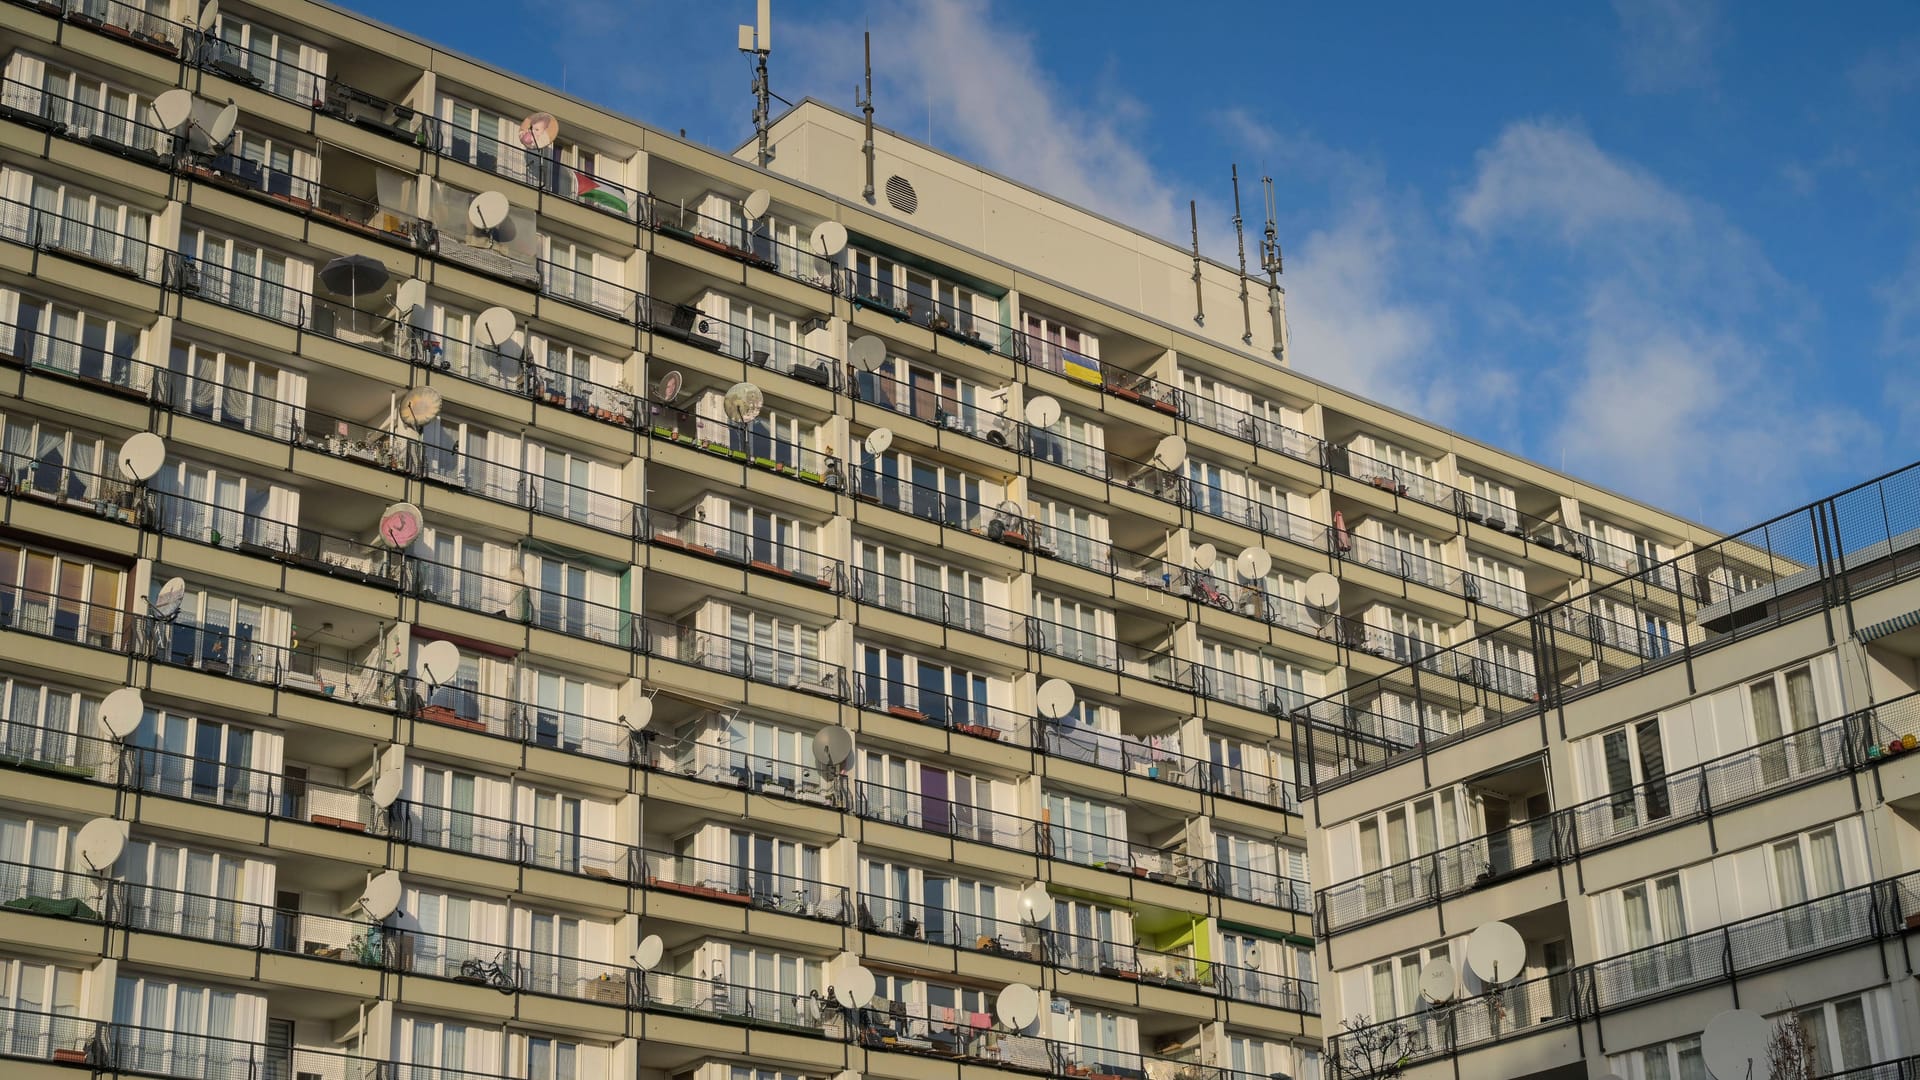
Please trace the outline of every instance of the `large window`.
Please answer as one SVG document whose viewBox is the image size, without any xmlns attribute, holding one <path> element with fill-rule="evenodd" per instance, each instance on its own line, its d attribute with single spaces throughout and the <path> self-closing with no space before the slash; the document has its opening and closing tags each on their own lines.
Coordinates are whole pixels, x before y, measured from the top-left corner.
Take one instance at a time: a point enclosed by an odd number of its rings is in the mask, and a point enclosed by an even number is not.
<svg viewBox="0 0 1920 1080">
<path fill-rule="evenodd" d="M 101 566 L 70 556 L 0 542 L 0 626 L 17 627 L 28 632 L 105 647 L 117 647 L 123 624 L 122 607 L 128 574 L 123 569 Z"/>
<path fill-rule="evenodd" d="M 102 436 L 75 431 L 30 415 L 0 413 L 0 488 L 50 498 L 90 502 L 118 494 L 119 478 L 107 475 L 108 445 Z"/>
<path fill-rule="evenodd" d="M 183 413 L 245 429 L 286 442 L 299 424 L 299 410 L 305 404 L 306 380 L 303 375 L 214 347 L 176 340 L 169 355 L 167 402 Z"/>
<path fill-rule="evenodd" d="M 152 489 L 161 496 L 162 527 L 172 536 L 232 548 L 246 543 L 278 552 L 296 551 L 299 493 L 289 488 L 222 468 L 183 461 L 170 461 L 151 482 Z"/>
<path fill-rule="evenodd" d="M 272 28 L 240 19 L 228 13 L 222 13 L 217 22 L 217 39 L 226 49 L 220 56 L 223 61 L 243 67 L 264 90 L 277 96 L 306 105 L 317 105 L 323 98 L 322 78 L 325 74 L 327 54 L 322 50 L 305 44 Z"/>
<path fill-rule="evenodd" d="M 54 248 L 146 276 L 155 269 L 149 245 L 150 214 L 116 199 L 59 181 L 9 169 L 4 176 L 4 192 L 10 206 L 0 218 L 0 235 L 35 247 Z"/>
<path fill-rule="evenodd" d="M 1811 668 L 1802 665 L 1748 685 L 1754 744 L 1761 746 L 1760 759 L 1762 778 L 1767 784 L 1777 784 L 1799 776 L 1823 772 L 1828 762 L 1825 743 L 1830 740 L 1813 731 L 1821 723 Z M 1828 734 L 1832 740 L 1837 740 L 1838 732 Z"/>
<path fill-rule="evenodd" d="M 123 387 L 140 386 L 146 380 L 135 381 L 134 362 L 140 350 L 141 328 L 128 322 L 35 297 L 0 290 L 0 353 L 9 353 L 42 368 Z"/>
<path fill-rule="evenodd" d="M 82 747 L 75 736 L 95 735 L 99 698 L 6 674 L 0 674 L 0 752 L 15 761 L 70 765 L 77 764 Z"/>
<path fill-rule="evenodd" d="M 29 54 L 17 52 L 7 62 L 9 104 L 66 125 L 70 136 L 83 131 L 131 148 L 148 151 L 165 150 L 158 143 L 159 130 L 153 126 L 150 110 L 151 100 L 97 78 L 51 65 Z"/>
<path fill-rule="evenodd" d="M 178 251 L 187 264 L 181 282 L 182 291 L 278 321 L 304 326 L 309 314 L 312 267 L 302 260 L 274 251 L 247 240 L 226 236 L 195 225 L 182 228 Z"/>
</svg>

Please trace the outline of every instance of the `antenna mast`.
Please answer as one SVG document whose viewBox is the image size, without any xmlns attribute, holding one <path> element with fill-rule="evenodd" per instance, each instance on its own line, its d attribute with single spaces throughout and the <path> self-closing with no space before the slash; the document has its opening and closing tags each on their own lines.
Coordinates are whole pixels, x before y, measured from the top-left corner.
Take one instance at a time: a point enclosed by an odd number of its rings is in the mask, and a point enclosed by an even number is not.
<svg viewBox="0 0 1920 1080">
<path fill-rule="evenodd" d="M 864 114 L 865 139 L 863 149 L 865 158 L 866 178 L 863 196 L 870 204 L 875 201 L 875 155 L 871 55 L 871 36 L 870 31 L 865 34 L 865 87 L 864 94 L 856 87 L 856 104 Z"/>
<path fill-rule="evenodd" d="M 1240 286 L 1240 296 L 1243 312 L 1243 343 L 1251 344 L 1253 337 L 1251 331 L 1249 290 L 1240 195 L 1237 176 L 1237 163 L 1232 168 L 1232 182 L 1235 211 L 1232 221 L 1236 231 L 1238 251 Z"/>
<path fill-rule="evenodd" d="M 753 117 L 757 140 L 757 164 L 765 169 L 775 155 L 769 143 L 770 111 L 770 89 L 767 60 L 770 53 L 770 0 L 758 0 L 756 24 L 752 25 L 741 24 L 738 29 L 738 47 L 741 52 L 753 54 L 756 61 L 752 90 L 755 100 Z"/>
<path fill-rule="evenodd" d="M 1266 220 L 1260 255 L 1261 265 L 1268 278 L 1269 288 L 1269 310 L 1273 332 L 1273 352 L 1276 357 L 1284 357 L 1284 317 L 1278 278 L 1283 272 L 1283 261 L 1281 247 L 1277 237 L 1276 208 L 1273 180 L 1271 176 L 1262 176 Z"/>
<path fill-rule="evenodd" d="M 1195 321 L 1197 325 L 1204 325 L 1204 309 L 1202 289 L 1202 271 L 1197 220 L 1197 202 L 1190 199 L 1190 213 L 1192 233 L 1193 280 L 1195 288 L 1196 310 Z"/>
</svg>

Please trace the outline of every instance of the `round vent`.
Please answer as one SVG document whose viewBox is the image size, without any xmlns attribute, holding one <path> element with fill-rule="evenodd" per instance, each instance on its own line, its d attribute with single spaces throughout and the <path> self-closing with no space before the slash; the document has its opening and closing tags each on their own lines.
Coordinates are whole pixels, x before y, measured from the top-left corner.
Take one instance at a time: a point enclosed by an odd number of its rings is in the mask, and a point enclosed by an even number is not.
<svg viewBox="0 0 1920 1080">
<path fill-rule="evenodd" d="M 906 179 L 898 175 L 891 175 L 886 182 L 886 195 L 889 205 L 901 213 L 912 214 L 917 208 L 917 194 L 912 184 Z"/>
</svg>

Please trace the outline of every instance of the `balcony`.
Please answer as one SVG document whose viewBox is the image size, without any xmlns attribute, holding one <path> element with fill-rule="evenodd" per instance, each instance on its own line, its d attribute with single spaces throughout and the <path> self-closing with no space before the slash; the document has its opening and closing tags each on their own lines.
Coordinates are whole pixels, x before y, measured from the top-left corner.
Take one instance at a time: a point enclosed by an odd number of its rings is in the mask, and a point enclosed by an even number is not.
<svg viewBox="0 0 1920 1080">
<path fill-rule="evenodd" d="M 849 465 L 851 490 L 857 499 L 937 523 L 945 527 L 986 535 L 995 539 L 1005 539 L 1004 525 L 1000 536 L 994 536 L 989 525 L 995 516 L 977 499 L 888 474 L 872 465 Z"/>
<path fill-rule="evenodd" d="M 1316 897 L 1317 932 L 1322 935 L 1338 933 L 1407 911 L 1423 908 L 1521 874 L 1570 861 L 1578 851 L 1574 817 L 1565 810 L 1536 821 L 1529 821 L 1427 853 L 1321 890 Z"/>
<path fill-rule="evenodd" d="M 1455 511 L 1457 490 L 1419 472 L 1398 466 L 1350 448 L 1329 443 L 1325 445 L 1326 467 L 1333 472 L 1351 477 L 1396 496 L 1405 497 L 1451 512 Z"/>
<path fill-rule="evenodd" d="M 700 349 L 715 352 L 744 362 L 749 367 L 771 370 L 822 388 L 838 391 L 842 364 L 830 355 L 752 325 L 742 324 L 708 315 L 690 303 L 670 304 L 654 299 L 646 308 L 646 323 L 655 335 L 670 338 Z"/>
<path fill-rule="evenodd" d="M 855 675 L 855 702 L 859 707 L 981 738 L 1025 745 L 1028 719 L 1025 714 L 974 699 L 946 693 L 908 681 L 885 679 L 871 672 Z"/>
<path fill-rule="evenodd" d="M 705 216 L 682 203 L 670 203 L 659 197 L 649 201 L 650 211 L 646 224 L 657 231 L 722 255 L 815 287 L 837 292 L 833 263 L 807 249 L 786 243 L 751 224 Z"/>
<path fill-rule="evenodd" d="M 927 385 L 917 385 L 877 371 L 856 373 L 852 386 L 855 399 L 889 411 L 929 423 L 942 431 L 964 435 L 1001 448 L 1029 447 L 1029 430 L 1025 424 L 1011 417 L 985 409 L 964 399 L 935 391 Z"/>
<path fill-rule="evenodd" d="M 119 478 L 63 464 L 59 454 L 31 458 L 12 451 L 0 452 L 0 496 L 38 501 L 67 510 L 139 528 L 149 527 L 155 519 L 155 502 L 150 493 Z"/>
<path fill-rule="evenodd" d="M 825 1037 L 843 1037 L 842 1011 L 817 992 L 792 992 L 764 989 L 728 982 L 716 977 L 682 975 L 656 970 L 637 975 L 640 1007 L 648 1012 L 674 1014 Z"/>
<path fill-rule="evenodd" d="M 708 742 L 647 738 L 644 751 L 636 763 L 648 769 L 677 775 L 698 781 L 825 806 L 844 808 L 848 803 L 845 781 L 837 767 L 829 768 L 760 755 Z"/>
<path fill-rule="evenodd" d="M 406 555 L 387 546 L 305 528 L 228 506 L 169 492 L 148 490 L 145 495 L 153 510 L 148 518 L 156 531 L 182 540 L 219 547 L 380 588 L 397 589 L 403 586 Z M 229 658 L 234 664 L 272 659 L 265 656 L 250 658 L 237 655 Z"/>
<path fill-rule="evenodd" d="M 1164 847 L 1135 843 L 1124 837 L 1114 837 L 1053 823 L 1039 822 L 1033 825 L 1037 853 L 1047 858 L 1145 880 L 1211 891 L 1215 884 L 1210 861 L 1179 850 L 1177 844 Z"/>
<path fill-rule="evenodd" d="M 1131 943 L 1075 934 L 1061 929 L 1042 928 L 1040 932 L 1045 943 L 1048 962 L 1061 969 L 1097 974 L 1132 982 L 1217 995 L 1223 990 L 1219 977 L 1222 967 L 1188 954 L 1158 951 Z"/>
<path fill-rule="evenodd" d="M 606 761 L 627 762 L 631 756 L 631 731 L 623 723 L 575 713 L 553 706 L 542 706 L 445 683 L 434 687 L 417 680 L 408 695 L 411 717 L 418 721 L 483 733 L 530 746 L 545 747 Z"/>
<path fill-rule="evenodd" d="M 1027 850 L 1031 847 L 1034 824 L 1027 819 L 1000 811 L 951 801 L 943 795 L 922 793 L 862 780 L 854 784 L 854 813 L 860 817 L 946 837 L 1017 850 Z"/>
<path fill-rule="evenodd" d="M 1048 962 L 1046 935 L 1036 925 L 979 914 L 930 907 L 925 904 L 864 893 L 859 896 L 856 927 L 864 933 L 901 938 L 1021 960 Z"/>
<path fill-rule="evenodd" d="M 198 299 L 297 328 L 307 327 L 315 307 L 311 294 L 287 286 L 282 282 L 170 252 L 164 258 L 161 285 L 183 297 Z"/>
<path fill-rule="evenodd" d="M 330 1080 L 380 1080 L 388 1075 L 388 1064 L 370 1058 L 159 1028 L 99 1023 L 87 1050 L 86 1063 L 97 1071 L 197 1080 L 249 1080 L 310 1074 Z"/>
<path fill-rule="evenodd" d="M 69 21 L 167 57 L 176 57 L 189 32 L 184 25 L 162 16 L 150 13 L 140 6 L 116 0 L 65 0 L 65 17 Z"/>
<path fill-rule="evenodd" d="M 649 889 L 744 905 L 752 908 L 845 925 L 853 922 L 854 912 L 847 888 L 807 877 L 650 849 L 636 853 L 644 865 L 645 885 Z"/>
<path fill-rule="evenodd" d="M 187 62 L 201 70 L 308 108 L 317 107 L 324 102 L 324 77 L 272 53 L 251 49 L 221 38 L 210 32 L 190 34 L 187 40 Z"/>
<path fill-rule="evenodd" d="M 161 278 L 161 258 L 144 237 L 129 236 L 111 228 L 11 199 L 0 198 L 0 239 L 31 247 L 43 252 L 57 253 L 106 271 L 148 282 L 158 282 Z"/>
<path fill-rule="evenodd" d="M 845 589 L 846 575 L 842 562 L 796 545 L 739 531 L 685 514 L 647 510 L 643 535 L 655 546 L 678 549 L 699 556 L 746 567 L 754 571 L 838 593 Z"/>
<path fill-rule="evenodd" d="M 536 149 L 437 121 L 419 130 L 426 132 L 423 141 L 443 157 L 469 164 L 487 173 L 572 201 L 622 220 L 632 221 L 644 215 L 645 195 L 587 171 L 559 163 L 554 149 Z"/>
<path fill-rule="evenodd" d="M 1022 335 L 1012 327 L 975 312 L 968 306 L 930 295 L 922 289 L 894 285 L 891 280 L 882 281 L 863 274 L 848 272 L 843 292 L 849 297 L 856 312 L 863 308 L 876 309 L 898 320 L 926 328 L 939 335 L 1010 358 L 1020 358 L 1022 347 Z"/>
<path fill-rule="evenodd" d="M 701 416 L 694 411 L 665 404 L 648 404 L 648 433 L 652 438 L 694 448 L 712 455 L 819 486 L 835 488 L 840 477 L 837 459 L 767 433 L 765 429 L 729 423 Z"/>
<path fill-rule="evenodd" d="M 93 603 L 0 582 L 0 632 L 13 632 L 75 643 L 92 648 L 124 652 L 132 639 L 132 618 L 115 603 Z"/>
<path fill-rule="evenodd" d="M 173 134 L 138 119 L 116 115 L 93 105 L 23 82 L 7 79 L 0 83 L 0 119 L 7 119 L 161 169 L 168 166 L 173 144 Z"/>
<path fill-rule="evenodd" d="M 646 508 L 619 496 L 547 474 L 536 473 L 436 447 L 424 452 L 424 468 L 417 471 L 424 478 L 476 497 L 624 537 L 645 536 Z"/>
<path fill-rule="evenodd" d="M 859 602 L 935 623 L 943 627 L 1010 641 L 1024 617 L 1008 608 L 949 591 L 945 586 L 922 583 L 863 568 L 850 572 L 851 587 L 849 594 Z"/>
<path fill-rule="evenodd" d="M 588 310 L 625 323 L 640 325 L 648 321 L 650 306 L 648 297 L 621 282 L 600 278 L 574 268 L 541 258 L 538 262 L 538 280 L 542 295 Z"/>
<path fill-rule="evenodd" d="M 631 881 L 634 854 L 630 845 L 489 816 L 404 800 L 394 803 L 390 811 L 390 834 L 404 842 L 567 874 L 616 881 Z"/>
<path fill-rule="evenodd" d="M 572 637 L 627 648 L 642 648 L 642 636 L 637 633 L 639 617 L 619 608 L 557 590 L 532 586 L 517 578 L 502 578 L 417 556 L 406 558 L 403 590 L 422 601 L 435 602 Z"/>
<path fill-rule="evenodd" d="M 1255 530 L 1263 535 L 1281 538 L 1322 552 L 1329 550 L 1326 527 L 1303 515 L 1295 514 L 1280 506 L 1260 501 L 1215 485 L 1196 482 L 1189 482 L 1190 506 L 1195 512 Z"/>
<path fill-rule="evenodd" d="M 735 677 L 844 701 L 850 692 L 844 666 L 791 650 L 749 642 L 651 617 L 635 621 L 642 628 L 641 639 L 646 654 L 661 659 L 683 663 Z"/>
<path fill-rule="evenodd" d="M 1044 719 L 1035 719 L 1029 723 L 1040 736 L 1037 741 L 1044 753 L 1068 761 L 1076 761 L 1100 768 L 1161 781 L 1194 790 L 1205 790 L 1209 786 L 1208 763 L 1165 748 L 1164 743 L 1178 743 L 1172 734 L 1159 741 L 1106 732 Z"/>
<path fill-rule="evenodd" d="M 1182 394 L 1182 414 L 1189 422 L 1210 430 L 1237 437 L 1258 447 L 1278 452 L 1318 466 L 1324 461 L 1321 440 L 1250 412 L 1191 394 Z"/>
<path fill-rule="evenodd" d="M 310 218 L 346 228 L 354 233 L 411 249 L 430 248 L 433 238 L 432 228 L 425 221 L 383 206 L 374 198 L 329 186 L 319 180 L 276 169 L 268 164 L 228 153 L 198 161 L 185 171 L 194 178 L 268 201 Z"/>
<path fill-rule="evenodd" d="M 77 340 L 53 333 L 44 327 L 16 322 L 0 324 L 0 364 L 23 365 L 36 374 L 67 379 L 131 400 L 148 400 L 153 391 L 152 373 L 160 370 L 133 357 L 139 349 L 137 333 L 128 333 L 113 340 Z"/>
<path fill-rule="evenodd" d="M 1338 530 L 1328 529 L 1326 548 L 1338 558 L 1355 564 L 1369 567 L 1398 578 L 1456 595 L 1464 595 L 1463 579 L 1441 561 L 1410 553 L 1368 537 L 1348 534 L 1343 538 Z"/>
</svg>

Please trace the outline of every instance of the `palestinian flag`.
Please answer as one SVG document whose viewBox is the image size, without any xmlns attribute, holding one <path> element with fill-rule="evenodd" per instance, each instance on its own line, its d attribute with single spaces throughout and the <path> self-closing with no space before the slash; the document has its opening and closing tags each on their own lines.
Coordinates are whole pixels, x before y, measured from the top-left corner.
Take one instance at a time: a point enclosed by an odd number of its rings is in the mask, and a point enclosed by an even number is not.
<svg viewBox="0 0 1920 1080">
<path fill-rule="evenodd" d="M 574 171 L 574 197 L 579 201 L 594 204 L 623 216 L 630 214 L 630 207 L 623 194 L 618 189 L 604 186 L 590 176 L 582 172 Z"/>
</svg>

